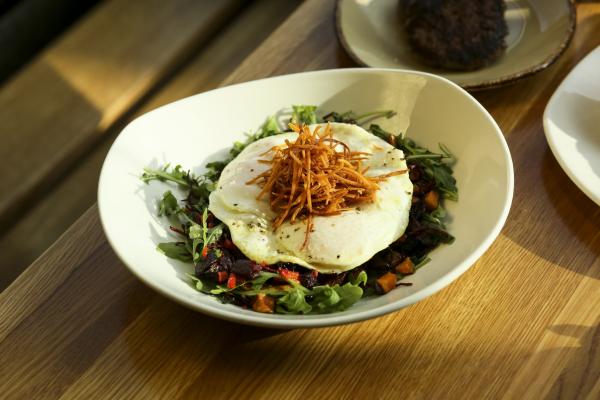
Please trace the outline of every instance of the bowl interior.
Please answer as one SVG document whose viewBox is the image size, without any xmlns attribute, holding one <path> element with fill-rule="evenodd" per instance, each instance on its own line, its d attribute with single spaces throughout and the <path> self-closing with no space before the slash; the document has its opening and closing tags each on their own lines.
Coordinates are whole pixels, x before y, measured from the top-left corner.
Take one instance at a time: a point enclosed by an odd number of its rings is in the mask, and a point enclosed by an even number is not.
<svg viewBox="0 0 600 400">
<path fill-rule="evenodd" d="M 530 74 L 547 66 L 560 55 L 570 40 L 575 21 L 573 8 L 568 0 L 506 0 L 507 10 L 505 15 L 510 33 L 506 38 L 507 50 L 503 57 L 495 63 L 478 71 L 455 72 L 429 67 L 415 58 L 406 40 L 397 9 L 399 0 L 340 0 L 338 4 L 337 18 L 338 30 L 342 42 L 351 55 L 360 63 L 373 67 L 407 69 L 424 71 L 439 74 L 466 88 L 480 88 L 505 82 Z"/>
<path fill-rule="evenodd" d="M 188 306 L 219 317 L 245 323 L 268 326 L 286 327 L 335 325 L 373 317 L 411 304 L 433 293 L 446 285 L 467 269 L 488 247 L 497 235 L 506 218 L 512 197 L 512 165 L 507 146 L 499 129 L 487 112 L 468 94 L 457 86 L 441 78 L 421 73 L 385 70 L 345 69 L 296 74 L 240 84 L 197 95 L 160 108 L 138 118 L 125 128 L 112 147 L 103 166 L 99 186 L 99 206 L 102 223 L 110 243 L 123 261 L 139 278 L 162 293 Z M 174 188 L 162 183 L 144 184 L 138 179 L 145 166 L 156 167 L 165 163 L 179 164 L 201 174 L 206 162 L 221 158 L 234 141 L 242 139 L 245 132 L 257 128 L 267 116 L 276 113 L 284 123 L 289 117 L 287 108 L 292 104 L 313 104 L 320 107 L 321 112 L 353 110 L 359 112 L 382 109 L 394 109 L 402 100 L 404 78 L 414 75 L 423 76 L 427 82 L 416 103 L 407 134 L 419 143 L 435 149 L 440 141 L 449 147 L 459 159 L 455 169 L 460 199 L 457 203 L 448 202 L 447 207 L 452 219 L 448 228 L 457 239 L 453 245 L 441 247 L 431 254 L 432 262 L 409 279 L 412 287 L 401 287 L 384 296 L 366 299 L 342 313 L 302 316 L 266 315 L 219 303 L 215 298 L 194 291 L 184 274 L 192 271 L 191 266 L 166 258 L 154 249 L 157 243 L 169 239 L 168 222 L 156 217 L 156 202 L 165 190 Z M 389 129 L 394 129 L 393 120 L 383 122 Z"/>
</svg>

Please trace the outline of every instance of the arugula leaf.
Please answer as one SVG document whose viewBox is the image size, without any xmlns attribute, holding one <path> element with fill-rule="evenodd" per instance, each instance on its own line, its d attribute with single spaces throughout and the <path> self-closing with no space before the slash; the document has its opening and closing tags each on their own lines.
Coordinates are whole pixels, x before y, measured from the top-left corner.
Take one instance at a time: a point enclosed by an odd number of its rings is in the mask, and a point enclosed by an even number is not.
<svg viewBox="0 0 600 400">
<path fill-rule="evenodd" d="M 334 288 L 338 294 L 340 300 L 333 311 L 340 311 L 344 310 L 348 308 L 358 301 L 362 297 L 363 293 L 363 289 L 350 283 L 347 283 L 343 285 L 335 285 Z"/>
<path fill-rule="evenodd" d="M 220 238 L 223 232 L 224 224 L 220 223 L 211 228 L 208 227 L 207 218 L 208 220 L 208 208 L 205 208 L 202 215 L 202 231 L 203 245 L 208 246 L 212 244 L 217 242 Z"/>
<path fill-rule="evenodd" d="M 169 217 L 180 212 L 180 208 L 177 200 L 174 195 L 169 191 L 165 191 L 162 198 L 158 203 L 158 216 L 165 216 Z"/>
<path fill-rule="evenodd" d="M 188 235 L 190 239 L 198 239 L 202 238 L 204 234 L 204 230 L 202 226 L 193 222 L 190 226 L 188 231 Z"/>
<path fill-rule="evenodd" d="M 204 286 L 203 282 L 199 278 L 194 275 L 187 273 L 186 274 L 194 283 L 195 288 L 199 291 L 203 291 Z"/>
<path fill-rule="evenodd" d="M 202 213 L 201 224 L 198 224 L 187 215 L 183 215 L 184 219 L 188 221 L 187 235 L 192 242 L 191 247 L 191 251 L 193 255 L 193 261 L 196 265 L 201 259 L 202 251 L 205 247 L 217 242 L 223 234 L 224 224 L 220 223 L 211 228 L 208 227 L 208 209 L 204 208 Z"/>
<path fill-rule="evenodd" d="M 298 313 L 307 314 L 312 310 L 312 306 L 307 302 L 305 296 L 306 292 L 306 288 L 299 285 L 295 286 L 288 290 L 286 294 L 282 296 L 277 299 L 277 307 L 276 311 L 279 313 L 288 314 L 300 314 Z"/>
<path fill-rule="evenodd" d="M 243 282 L 232 288 L 229 288 L 225 285 L 216 285 L 215 289 L 210 290 L 210 293 L 216 295 L 224 293 L 231 292 L 235 291 L 244 285 L 245 285 L 245 282 Z"/>
<path fill-rule="evenodd" d="M 205 166 L 207 170 L 204 176 L 212 181 L 217 181 L 219 178 L 223 170 L 226 166 L 228 163 L 228 161 L 215 161 L 209 163 Z"/>
<path fill-rule="evenodd" d="M 339 113 L 334 111 L 327 114 L 322 118 L 322 122 L 335 122 L 340 123 L 357 124 L 354 112 L 348 111 L 343 113 Z"/>
<path fill-rule="evenodd" d="M 186 247 L 184 242 L 164 242 L 157 245 L 157 249 L 166 256 L 170 258 L 176 259 L 184 262 L 188 262 L 192 261 L 192 256 Z"/>
<path fill-rule="evenodd" d="M 183 171 L 181 165 L 178 165 L 169 172 L 170 163 L 166 163 L 161 169 L 156 170 L 149 168 L 144 168 L 144 172 L 141 177 L 142 181 L 148 183 L 153 180 L 157 180 L 162 182 L 169 181 L 174 182 L 178 184 L 186 187 L 190 187 L 188 176 L 189 174 Z"/>
<path fill-rule="evenodd" d="M 422 267 L 431 261 L 431 258 L 424 256 L 416 262 L 414 267 L 415 271 Z"/>
<path fill-rule="evenodd" d="M 187 203 L 193 206 L 197 209 L 203 208 L 208 206 L 209 202 L 209 196 L 212 191 L 216 188 L 216 184 L 206 179 L 200 182 L 196 182 L 190 189 L 189 197 L 186 199 Z"/>
<path fill-rule="evenodd" d="M 396 143 L 396 147 L 400 149 L 404 152 L 407 162 L 418 162 L 428 176 L 434 180 L 437 188 L 445 199 L 456 201 L 458 200 L 458 190 L 451 166 L 456 162 L 456 159 L 446 146 L 439 144 L 441 153 L 434 153 L 423 147 L 418 146 L 414 141 L 401 135 L 393 135 L 386 131 L 376 124 L 371 124 L 368 129 L 373 134 L 386 141 L 389 141 L 390 136 L 394 136 Z"/>
<path fill-rule="evenodd" d="M 445 229 L 445 225 L 444 221 L 446 217 L 447 214 L 444 208 L 440 205 L 435 209 L 435 210 L 430 213 L 427 213 L 423 214 L 423 219 L 428 222 L 438 226 L 444 229 Z"/>
<path fill-rule="evenodd" d="M 260 134 L 262 137 L 266 137 L 271 136 L 280 132 L 281 131 L 277 122 L 277 121 L 274 116 L 269 116 L 263 124 L 260 129 Z"/>
<path fill-rule="evenodd" d="M 316 112 L 317 107 L 309 105 L 293 105 L 292 108 L 293 111 L 291 121 L 300 124 L 306 124 L 308 125 L 317 123 L 317 119 Z"/>
<path fill-rule="evenodd" d="M 452 176 L 453 172 L 451 166 L 457 161 L 454 156 L 443 144 L 438 144 L 442 153 L 434 153 L 423 147 L 418 146 L 410 139 L 403 137 L 396 137 L 396 143 L 397 147 L 404 151 L 407 161 L 418 161 L 422 166 L 426 174 L 435 181 L 437 188 L 446 200 L 458 201 L 458 190 L 456 184 L 456 179 Z"/>
<path fill-rule="evenodd" d="M 201 291 L 199 292 L 210 294 L 212 289 L 216 286 L 210 282 L 206 282 L 192 274 L 186 273 L 187 276 L 191 279 L 195 286 L 196 290 Z"/>
<path fill-rule="evenodd" d="M 375 124 L 371 124 L 368 129 L 372 134 L 387 142 L 388 142 L 390 137 L 392 134 L 382 129 L 379 125 Z"/>
<path fill-rule="evenodd" d="M 224 224 L 220 223 L 220 224 L 208 229 L 207 238 L 205 244 L 207 246 L 214 243 L 218 242 L 218 241 L 222 235 L 224 227 Z"/>
<path fill-rule="evenodd" d="M 311 293 L 314 298 L 315 299 L 309 303 L 320 312 L 326 313 L 344 310 L 356 303 L 363 295 L 363 289 L 349 282 L 341 286 L 337 284 L 333 286 L 320 286 L 314 287 Z"/>
<path fill-rule="evenodd" d="M 180 164 L 171 169 L 169 164 L 165 164 L 162 168 L 158 169 L 145 168 L 141 178 L 143 182 L 148 183 L 154 180 L 165 182 L 174 182 L 184 189 L 189 190 L 189 195 L 185 201 L 191 206 L 200 208 L 208 205 L 208 197 L 215 187 L 214 183 L 211 178 L 210 171 L 207 176 L 197 177 L 189 171 L 184 171 Z"/>
<path fill-rule="evenodd" d="M 341 301 L 340 297 L 336 290 L 331 286 L 327 285 L 325 286 L 316 286 L 312 289 L 311 294 L 314 298 L 312 302 L 314 306 L 323 312 L 331 308 Z"/>
<path fill-rule="evenodd" d="M 350 280 L 349 280 L 353 285 L 358 286 L 362 284 L 363 286 L 367 284 L 368 277 L 366 271 L 362 270 L 355 278 L 350 277 Z"/>
<path fill-rule="evenodd" d="M 334 111 L 327 114 L 322 118 L 323 122 L 335 122 L 362 125 L 379 118 L 390 118 L 397 114 L 392 110 L 383 110 L 381 111 L 374 111 L 358 115 L 352 111 L 347 111 L 343 113 L 339 113 Z"/>
<path fill-rule="evenodd" d="M 279 274 L 269 272 L 261 271 L 257 277 L 251 281 L 251 289 L 255 291 L 260 290 L 265 283 L 270 279 L 279 276 Z"/>
</svg>

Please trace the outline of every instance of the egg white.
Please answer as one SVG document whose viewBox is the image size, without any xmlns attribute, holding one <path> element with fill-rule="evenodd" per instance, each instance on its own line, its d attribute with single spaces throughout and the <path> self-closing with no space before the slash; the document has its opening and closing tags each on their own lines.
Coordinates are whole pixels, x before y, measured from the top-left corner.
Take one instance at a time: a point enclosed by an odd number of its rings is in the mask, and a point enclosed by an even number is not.
<svg viewBox="0 0 600 400">
<path fill-rule="evenodd" d="M 216 189 L 210 196 L 209 210 L 228 226 L 234 243 L 249 259 L 270 264 L 285 262 L 294 263 L 326 273 L 339 273 L 359 266 L 400 237 L 404 232 L 408 223 L 413 187 L 407 173 L 390 177 L 381 183 L 374 202 L 361 204 L 353 210 L 344 212 L 339 215 L 313 218 L 314 227 L 307 246 L 301 250 L 305 235 L 306 225 L 303 221 L 292 224 L 285 222 L 274 232 L 271 223 L 276 216 L 269 206 L 268 195 L 257 201 L 261 188 L 255 184 L 246 183 L 268 169 L 269 165 L 257 161 L 269 157 L 263 153 L 275 146 L 283 145 L 286 139 L 292 142 L 297 138 L 297 133 L 284 133 L 254 142 L 245 149 L 223 170 Z M 372 153 L 362 164 L 370 168 L 366 175 L 373 176 L 407 169 L 403 152 L 358 126 L 349 124 L 331 123 L 333 137 L 345 143 L 351 150 Z"/>
</svg>

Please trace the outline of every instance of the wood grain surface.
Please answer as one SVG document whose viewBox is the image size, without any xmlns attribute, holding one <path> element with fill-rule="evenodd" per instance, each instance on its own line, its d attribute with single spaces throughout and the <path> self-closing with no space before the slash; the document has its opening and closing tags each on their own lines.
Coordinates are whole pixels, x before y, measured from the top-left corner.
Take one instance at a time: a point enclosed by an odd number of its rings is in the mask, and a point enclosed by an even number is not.
<svg viewBox="0 0 600 400">
<path fill-rule="evenodd" d="M 248 4 L 220 30 L 218 34 L 203 46 L 191 61 L 161 88 L 135 110 L 122 110 L 127 116 L 102 133 L 98 143 L 94 146 L 92 151 L 70 168 L 67 174 L 61 176 L 60 182 L 55 185 L 28 208 L 18 221 L 0 236 L 0 291 L 6 287 L 97 200 L 97 184 L 102 163 L 112 143 L 124 125 L 136 117 L 155 108 L 184 97 L 215 88 L 221 82 L 299 5 L 300 0 L 257 0 Z M 21 174 L 26 175 L 29 170 L 22 170 Z"/>
<path fill-rule="evenodd" d="M 476 94 L 478 98 L 494 116 L 506 135 L 514 160 L 516 182 L 514 204 L 504 230 L 488 251 L 471 269 L 446 289 L 411 307 L 377 319 L 351 325 L 311 330 L 274 331 L 231 324 L 190 311 L 156 294 L 137 281 L 119 261 L 102 236 L 96 206 L 91 209 L 11 285 L 0 294 L 0 393 L 7 398 L 295 398 L 522 399 L 533 398 L 598 399 L 600 395 L 600 208 L 584 196 L 564 174 L 552 156 L 543 136 L 541 116 L 548 98 L 564 76 L 589 51 L 600 44 L 600 4 L 578 4 L 578 29 L 573 43 L 556 65 L 532 78 L 509 87 Z M 333 1 L 308 0 L 226 80 L 231 83 L 275 74 L 352 65 L 337 43 L 332 25 Z"/>
<path fill-rule="evenodd" d="M 242 0 L 171 0 L 111 0 L 102 3 L 0 89 L 0 135 L 2 142 L 0 157 L 7 167 L 0 176 L 0 233 L 13 222 L 43 193 L 51 189 L 53 183 L 100 140 L 107 129 L 116 123 L 151 90 L 204 42 L 236 11 L 242 6 Z"/>
</svg>

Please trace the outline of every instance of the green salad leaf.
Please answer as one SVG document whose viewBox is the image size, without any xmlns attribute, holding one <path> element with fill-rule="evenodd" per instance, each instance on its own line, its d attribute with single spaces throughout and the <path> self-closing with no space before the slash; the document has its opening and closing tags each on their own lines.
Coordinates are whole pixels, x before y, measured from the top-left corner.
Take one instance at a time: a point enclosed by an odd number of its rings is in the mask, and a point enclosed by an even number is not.
<svg viewBox="0 0 600 400">
<path fill-rule="evenodd" d="M 314 298 L 311 302 L 312 306 L 321 313 L 328 313 L 338 311 L 343 311 L 358 301 L 363 296 L 363 289 L 357 285 L 355 285 L 349 282 L 343 285 L 338 284 L 331 286 L 318 286 L 313 288 L 311 293 Z"/>
<path fill-rule="evenodd" d="M 178 165 L 169 171 L 170 165 L 171 164 L 167 163 L 162 168 L 158 169 L 144 168 L 144 172 L 141 178 L 146 184 L 153 180 L 158 180 L 163 182 L 170 181 L 178 184 L 189 189 L 190 185 L 190 180 L 189 173 L 183 172 L 181 165 Z"/>
<path fill-rule="evenodd" d="M 458 201 L 458 190 L 456 184 L 456 180 L 453 176 L 452 166 L 457 160 L 445 145 L 439 143 L 440 153 L 434 153 L 423 147 L 419 146 L 412 140 L 402 135 L 394 135 L 386 131 L 376 124 L 372 124 L 367 128 L 373 134 L 386 141 L 393 137 L 397 147 L 403 151 L 406 157 L 406 162 L 418 162 L 423 168 L 426 174 L 435 181 L 436 187 L 444 198 L 449 200 Z"/>
<path fill-rule="evenodd" d="M 354 285 L 357 286 L 361 285 L 363 286 L 367 284 L 368 277 L 366 271 L 362 270 L 355 278 L 350 277 L 349 281 Z"/>
<path fill-rule="evenodd" d="M 165 242 L 157 244 L 157 249 L 166 256 L 170 258 L 176 259 L 185 262 L 192 262 L 192 256 L 190 252 L 186 247 L 184 242 Z"/>
<path fill-rule="evenodd" d="M 162 198 L 158 203 L 158 216 L 165 216 L 169 217 L 180 212 L 180 208 L 177 200 L 171 191 L 165 191 Z"/>
<path fill-rule="evenodd" d="M 263 271 L 261 271 L 258 277 L 251 281 L 251 289 L 255 291 L 256 291 L 260 290 L 267 281 L 272 278 L 280 276 L 278 275 L 280 274 Z"/>
<path fill-rule="evenodd" d="M 306 124 L 308 125 L 317 123 L 317 119 L 316 112 L 317 107 L 310 105 L 293 105 L 292 108 L 293 111 L 291 120 L 296 123 L 302 124 Z"/>
<path fill-rule="evenodd" d="M 287 291 L 287 293 L 277 299 L 277 306 L 276 310 L 278 313 L 289 314 L 307 314 L 312 310 L 312 306 L 306 301 L 306 295 L 307 289 L 299 285 L 293 287 Z"/>
</svg>

